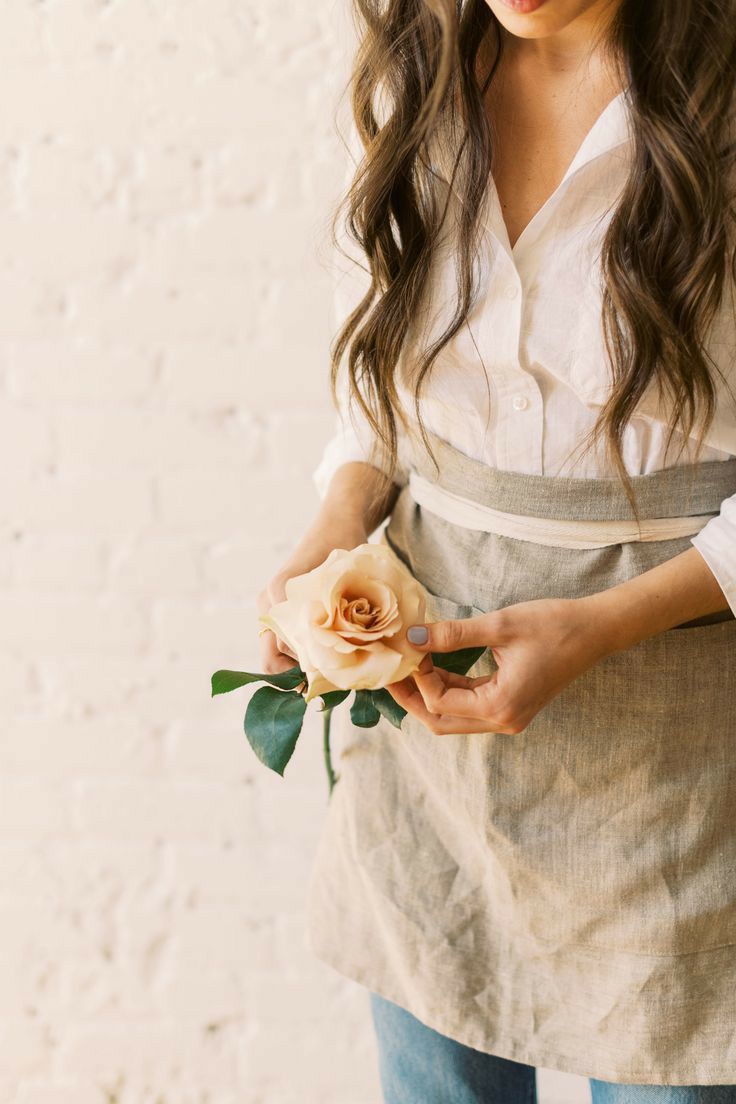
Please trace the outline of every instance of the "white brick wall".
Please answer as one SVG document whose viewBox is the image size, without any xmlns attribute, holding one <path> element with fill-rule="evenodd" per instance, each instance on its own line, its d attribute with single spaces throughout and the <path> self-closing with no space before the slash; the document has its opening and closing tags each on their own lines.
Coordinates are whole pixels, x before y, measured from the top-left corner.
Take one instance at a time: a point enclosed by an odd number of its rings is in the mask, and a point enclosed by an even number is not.
<svg viewBox="0 0 736 1104">
<path fill-rule="evenodd" d="M 0 1101 L 22 1104 L 377 1104 L 380 1094 L 365 992 L 313 959 L 305 942 L 303 906 L 308 868 L 326 806 L 326 785 L 313 715 L 283 781 L 258 764 L 241 731 L 247 691 L 211 700 L 208 677 L 217 667 L 257 665 L 255 595 L 309 519 L 317 501 L 309 476 L 333 423 L 327 388 L 330 294 L 326 224 L 344 169 L 332 118 L 350 54 L 346 0 L 310 5 L 290 0 L 7 0 L 0 39 L 0 852 Z M 565 1104 L 586 1097 L 560 1088 Z"/>
</svg>

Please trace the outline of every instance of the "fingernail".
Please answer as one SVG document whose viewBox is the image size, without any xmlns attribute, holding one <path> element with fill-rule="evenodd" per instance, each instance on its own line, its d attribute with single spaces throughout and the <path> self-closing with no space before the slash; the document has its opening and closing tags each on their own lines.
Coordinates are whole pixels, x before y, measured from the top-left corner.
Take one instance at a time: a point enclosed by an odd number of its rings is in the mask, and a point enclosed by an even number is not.
<svg viewBox="0 0 736 1104">
<path fill-rule="evenodd" d="M 428 639 L 428 630 L 426 626 L 422 625 L 411 625 L 407 632 L 407 637 L 410 642 L 416 644 L 425 644 Z"/>
</svg>

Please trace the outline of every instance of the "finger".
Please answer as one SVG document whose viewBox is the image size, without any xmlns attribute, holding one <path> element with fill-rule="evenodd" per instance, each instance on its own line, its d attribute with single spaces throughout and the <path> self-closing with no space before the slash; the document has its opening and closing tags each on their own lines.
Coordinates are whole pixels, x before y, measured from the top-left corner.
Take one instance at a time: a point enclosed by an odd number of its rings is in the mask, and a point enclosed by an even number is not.
<svg viewBox="0 0 736 1104">
<path fill-rule="evenodd" d="M 501 731 L 500 725 L 496 730 L 487 718 L 470 718 L 449 714 L 436 715 L 428 710 L 418 689 L 411 685 L 412 675 L 396 683 L 389 684 L 386 688 L 404 709 L 437 735 L 478 733 L 496 731 Z"/>
<path fill-rule="evenodd" d="M 482 719 L 494 713 L 494 700 L 497 692 L 496 673 L 476 679 L 467 679 L 464 685 L 450 685 L 444 677 L 447 673 L 436 667 L 426 673 L 414 672 L 416 685 L 425 706 L 430 713 L 437 715 L 449 714 L 459 717 Z"/>
<path fill-rule="evenodd" d="M 277 650 L 281 653 L 289 656 L 298 662 L 298 657 L 288 644 L 279 637 L 277 635 L 275 639 Z"/>
<path fill-rule="evenodd" d="M 416 708 L 421 709 L 424 705 L 422 697 L 415 684 L 412 676 L 408 676 L 392 684 L 387 684 L 385 688 L 398 703 L 404 708 L 411 713 Z"/>
<path fill-rule="evenodd" d="M 289 644 L 277 635 L 272 629 L 262 625 L 258 632 L 259 640 L 266 649 L 273 649 L 276 654 L 286 654 L 298 661 L 298 657 Z"/>
<path fill-rule="evenodd" d="M 292 660 L 288 657 L 281 656 L 262 662 L 261 666 L 263 674 L 279 674 L 293 669 L 294 665 Z"/>
<path fill-rule="evenodd" d="M 438 667 L 433 667 L 432 669 L 443 681 L 448 687 L 455 687 L 468 688 L 478 686 L 488 682 L 493 678 L 493 674 L 481 676 L 470 676 L 452 672 Z M 419 672 L 422 673 L 420 667 Z"/>
<path fill-rule="evenodd" d="M 501 624 L 501 611 L 491 611 L 471 617 L 428 622 L 421 626 L 409 626 L 407 630 L 407 640 L 415 649 L 425 652 L 450 652 L 464 648 L 481 646 L 490 647 L 505 640 Z M 420 633 L 413 630 L 426 629 L 426 640 L 415 639 Z"/>
<path fill-rule="evenodd" d="M 293 667 L 295 662 L 295 657 L 285 654 L 278 645 L 277 637 L 270 629 L 259 637 L 260 662 L 262 673 L 272 674 L 287 670 Z"/>
<path fill-rule="evenodd" d="M 271 608 L 278 600 L 274 598 L 269 588 L 268 588 L 261 591 L 257 596 L 256 602 L 259 614 L 265 614 L 269 612 Z"/>
<path fill-rule="evenodd" d="M 423 672 L 434 672 L 448 687 L 469 688 L 483 685 L 493 678 L 493 674 L 473 677 L 456 673 L 440 668 L 433 667 L 431 656 L 427 655 L 423 659 L 419 667 L 412 674 L 397 682 L 389 684 L 386 688 L 391 692 L 398 688 L 415 692 L 418 688 L 414 680 L 417 674 Z"/>
</svg>

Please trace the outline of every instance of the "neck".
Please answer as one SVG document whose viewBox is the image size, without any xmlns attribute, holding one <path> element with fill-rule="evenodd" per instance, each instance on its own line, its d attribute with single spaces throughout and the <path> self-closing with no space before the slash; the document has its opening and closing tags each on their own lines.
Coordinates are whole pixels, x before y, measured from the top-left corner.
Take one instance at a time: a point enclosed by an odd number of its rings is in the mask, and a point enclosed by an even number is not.
<svg viewBox="0 0 736 1104">
<path fill-rule="evenodd" d="M 608 34 L 618 7 L 614 0 L 597 0 L 584 11 L 557 30 L 537 37 L 527 37 L 509 32 L 501 23 L 497 24 L 502 43 L 503 65 L 510 70 L 523 71 L 527 74 L 537 73 L 540 79 L 548 81 L 600 76 L 609 66 L 605 51 Z"/>
</svg>

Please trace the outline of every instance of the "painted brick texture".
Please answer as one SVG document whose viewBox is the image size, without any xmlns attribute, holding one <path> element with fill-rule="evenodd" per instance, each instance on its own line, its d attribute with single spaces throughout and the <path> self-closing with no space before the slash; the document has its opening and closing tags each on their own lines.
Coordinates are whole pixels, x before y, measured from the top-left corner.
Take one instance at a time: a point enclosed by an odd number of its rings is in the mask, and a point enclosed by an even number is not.
<svg viewBox="0 0 736 1104">
<path fill-rule="evenodd" d="M 24 1104 L 378 1104 L 380 1093 L 366 993 L 313 958 L 305 940 L 304 894 L 327 798 L 317 718 L 312 714 L 283 781 L 256 761 L 241 730 L 248 690 L 211 700 L 208 676 L 219 666 L 257 666 L 255 596 L 312 516 L 318 501 L 310 477 L 333 423 L 326 373 L 332 311 L 327 222 L 344 173 L 344 156 L 334 120 L 352 46 L 346 0 L 310 5 L 291 0 L 9 0 L 0 37 L 0 1018 L 0 1102 Z M 577 1079 L 546 1079 L 547 1100 L 584 1101 Z"/>
</svg>

